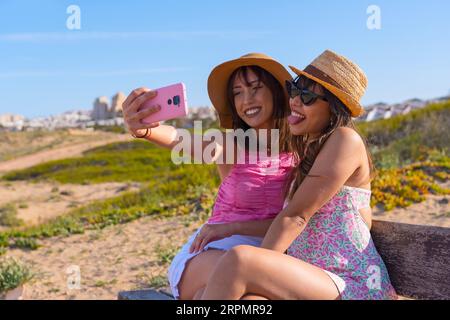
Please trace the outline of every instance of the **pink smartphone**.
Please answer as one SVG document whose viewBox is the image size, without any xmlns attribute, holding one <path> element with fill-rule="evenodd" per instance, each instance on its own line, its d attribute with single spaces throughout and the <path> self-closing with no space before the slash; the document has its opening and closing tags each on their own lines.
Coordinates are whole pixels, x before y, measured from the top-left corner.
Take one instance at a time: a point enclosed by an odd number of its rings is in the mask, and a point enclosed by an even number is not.
<svg viewBox="0 0 450 320">
<path fill-rule="evenodd" d="M 173 119 L 186 116 L 188 113 L 188 108 L 186 94 L 186 89 L 184 83 L 178 83 L 170 86 L 157 89 L 157 96 L 150 100 L 145 103 L 139 110 L 143 110 L 152 106 L 159 105 L 161 106 L 161 110 L 143 119 L 142 118 L 142 123 L 147 124 L 162 121 Z"/>
</svg>

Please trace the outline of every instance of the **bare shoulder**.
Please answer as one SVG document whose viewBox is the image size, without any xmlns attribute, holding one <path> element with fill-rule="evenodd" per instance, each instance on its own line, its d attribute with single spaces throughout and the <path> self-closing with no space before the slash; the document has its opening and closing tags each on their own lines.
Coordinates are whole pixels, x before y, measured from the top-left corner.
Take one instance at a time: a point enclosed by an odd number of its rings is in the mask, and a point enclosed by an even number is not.
<svg viewBox="0 0 450 320">
<path fill-rule="evenodd" d="M 362 139 L 360 135 L 353 128 L 347 127 L 338 127 L 333 133 L 330 138 L 334 136 L 334 137 L 338 139 L 342 139 L 347 142 L 362 143 Z"/>
<path fill-rule="evenodd" d="M 361 137 L 354 129 L 347 127 L 339 127 L 332 133 L 325 145 L 328 145 L 328 148 L 343 148 L 348 151 L 355 151 L 359 150 L 364 147 L 364 143 Z"/>
<path fill-rule="evenodd" d="M 318 154 L 314 165 L 316 170 L 311 169 L 312 173 L 310 174 L 320 174 L 338 179 L 343 179 L 342 184 L 346 182 L 361 166 L 363 163 L 363 157 L 366 153 L 364 143 L 359 134 L 354 129 L 342 127 L 335 130 L 327 140 Z"/>
</svg>

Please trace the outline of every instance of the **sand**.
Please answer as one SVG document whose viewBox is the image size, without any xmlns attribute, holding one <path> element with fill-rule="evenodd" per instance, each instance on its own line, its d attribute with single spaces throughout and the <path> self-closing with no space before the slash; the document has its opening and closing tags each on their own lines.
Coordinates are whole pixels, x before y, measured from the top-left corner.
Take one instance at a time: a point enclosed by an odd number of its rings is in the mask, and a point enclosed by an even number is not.
<svg viewBox="0 0 450 320">
<path fill-rule="evenodd" d="M 185 240 L 195 229 L 198 224 L 186 228 L 182 219 L 178 217 L 162 220 L 156 220 L 152 217 L 145 217 L 123 225 L 109 227 L 96 231 L 88 231 L 84 234 L 64 238 L 60 237 L 42 241 L 43 247 L 34 251 L 10 250 L 5 254 L 10 257 L 14 257 L 28 264 L 38 273 L 35 279 L 26 285 L 24 299 L 117 299 L 118 292 L 122 290 L 129 290 L 149 287 L 152 277 L 160 276 L 165 277 L 168 265 L 161 264 L 161 260 L 158 256 L 158 245 L 164 248 L 181 246 Z M 77 284 L 77 270 L 80 270 L 79 287 L 73 286 L 73 283 Z"/>
<path fill-rule="evenodd" d="M 62 185 L 55 183 L 31 183 L 23 181 L 16 182 L 4 182 L 0 183 L 0 207 L 7 204 L 14 204 L 17 209 L 17 217 L 25 222 L 26 225 L 33 225 L 41 223 L 66 213 L 73 209 L 87 204 L 92 201 L 104 199 L 117 196 L 125 192 L 139 190 L 140 183 L 106 183 L 87 185 L 66 184 Z M 5 227 L 0 226 L 0 231 L 5 230 Z"/>
</svg>

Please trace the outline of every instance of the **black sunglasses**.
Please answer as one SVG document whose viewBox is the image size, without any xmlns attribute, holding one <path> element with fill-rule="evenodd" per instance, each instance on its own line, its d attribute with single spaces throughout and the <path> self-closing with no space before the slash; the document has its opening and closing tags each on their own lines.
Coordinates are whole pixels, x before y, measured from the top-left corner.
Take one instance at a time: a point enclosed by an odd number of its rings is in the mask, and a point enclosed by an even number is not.
<svg viewBox="0 0 450 320">
<path fill-rule="evenodd" d="M 292 81 L 286 80 L 286 88 L 291 99 L 292 98 L 293 99 L 299 95 L 302 102 L 304 106 L 309 106 L 313 104 L 318 100 L 316 99 L 321 99 L 325 101 L 327 101 L 327 99 L 322 95 L 317 94 L 309 90 L 305 89 L 299 88 L 297 84 L 297 81 Z"/>
</svg>

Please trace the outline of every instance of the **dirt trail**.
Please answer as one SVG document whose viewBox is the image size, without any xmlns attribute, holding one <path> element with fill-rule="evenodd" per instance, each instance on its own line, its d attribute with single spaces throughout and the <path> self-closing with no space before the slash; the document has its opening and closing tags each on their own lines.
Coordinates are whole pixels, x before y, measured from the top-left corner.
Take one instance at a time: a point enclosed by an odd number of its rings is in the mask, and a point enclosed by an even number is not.
<svg viewBox="0 0 450 320">
<path fill-rule="evenodd" d="M 75 144 L 70 146 L 65 146 L 51 150 L 47 150 L 3 162 L 0 162 L 0 175 L 1 175 L 9 171 L 22 169 L 34 166 L 38 164 L 50 161 L 80 156 L 84 151 L 114 142 L 129 141 L 133 139 L 129 134 L 122 134 L 120 135 L 116 135 L 101 140 Z"/>
<path fill-rule="evenodd" d="M 50 183 L 46 182 L 32 183 L 24 181 L 19 181 L 15 182 L 6 182 L 0 184 L 0 207 L 8 204 L 12 204 L 16 207 L 17 213 L 17 218 L 21 219 L 28 225 L 32 225 L 42 223 L 48 220 L 64 214 L 73 209 L 87 204 L 96 200 L 103 200 L 112 197 L 119 196 L 122 192 L 137 191 L 140 187 L 140 183 L 105 183 L 88 185 L 66 184 Z M 0 231 L 7 229 L 0 225 Z"/>
</svg>

